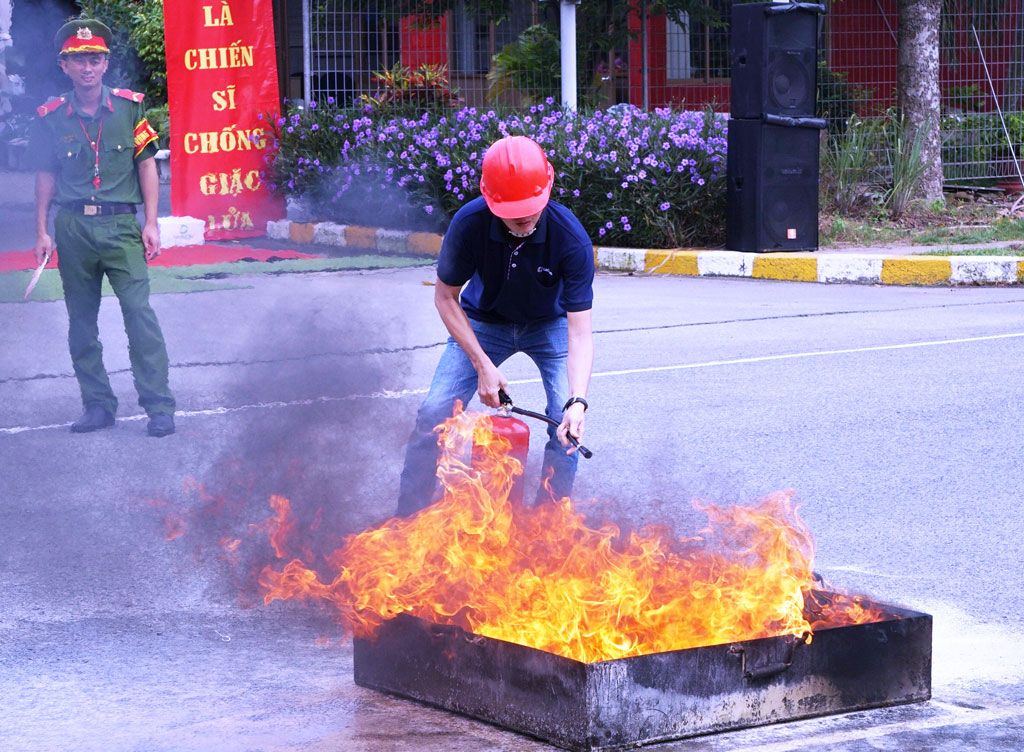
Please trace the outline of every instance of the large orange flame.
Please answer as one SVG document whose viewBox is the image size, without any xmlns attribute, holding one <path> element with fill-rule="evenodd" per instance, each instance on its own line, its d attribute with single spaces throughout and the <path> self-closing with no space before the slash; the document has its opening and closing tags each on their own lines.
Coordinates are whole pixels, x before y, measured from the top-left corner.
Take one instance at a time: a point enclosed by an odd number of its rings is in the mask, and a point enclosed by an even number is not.
<svg viewBox="0 0 1024 752">
<path fill-rule="evenodd" d="M 444 498 L 410 519 L 394 518 L 379 527 L 350 537 L 326 561 L 339 572 L 329 583 L 297 558 L 278 570 L 266 567 L 259 578 L 266 600 L 315 597 L 335 605 L 341 621 L 358 636 L 370 637 L 381 622 L 406 612 L 432 622 L 457 625 L 477 634 L 518 643 L 587 662 L 779 635 L 809 636 L 814 628 L 878 619 L 878 614 L 842 598 L 830 598 L 827 616 L 811 624 L 805 616 L 805 594 L 814 589 L 812 536 L 796 512 L 789 492 L 767 496 L 752 507 L 701 505 L 711 524 L 699 537 L 680 540 L 654 529 L 622 535 L 612 523 L 590 527 L 569 499 L 528 509 L 508 502 L 510 487 L 523 467 L 507 454 L 508 444 L 475 415 L 459 411 L 441 427 L 442 458 L 439 468 Z M 274 507 L 282 518 L 288 515 L 277 498 Z"/>
</svg>

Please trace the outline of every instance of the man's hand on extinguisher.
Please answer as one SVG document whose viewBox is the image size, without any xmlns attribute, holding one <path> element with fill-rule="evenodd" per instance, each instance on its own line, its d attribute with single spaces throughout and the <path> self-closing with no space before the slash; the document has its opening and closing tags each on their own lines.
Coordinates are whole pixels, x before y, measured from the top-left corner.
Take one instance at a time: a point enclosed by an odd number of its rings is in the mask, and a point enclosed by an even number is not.
<svg viewBox="0 0 1024 752">
<path fill-rule="evenodd" d="M 577 451 L 577 445 L 570 442 L 569 435 L 576 438 L 577 442 L 582 442 L 585 431 L 585 413 L 587 406 L 586 401 L 581 398 L 571 398 L 564 409 L 561 423 L 557 429 L 556 435 L 562 445 L 568 447 L 567 454 L 571 454 Z"/>
<path fill-rule="evenodd" d="M 507 392 L 508 388 L 508 382 L 498 368 L 489 362 L 478 370 L 478 393 L 483 404 L 489 407 L 496 408 L 501 406 L 499 391 L 503 390 Z"/>
</svg>

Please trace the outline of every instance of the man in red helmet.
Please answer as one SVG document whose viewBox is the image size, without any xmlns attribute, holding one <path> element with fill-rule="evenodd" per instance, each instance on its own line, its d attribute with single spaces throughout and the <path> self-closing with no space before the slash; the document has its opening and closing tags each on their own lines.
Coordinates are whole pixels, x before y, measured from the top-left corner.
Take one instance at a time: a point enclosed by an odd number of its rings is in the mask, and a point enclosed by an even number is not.
<svg viewBox="0 0 1024 752">
<path fill-rule="evenodd" d="M 433 429 L 451 415 L 456 399 L 468 404 L 475 390 L 485 405 L 499 407 L 499 390 L 508 390 L 508 382 L 498 368 L 509 356 L 522 351 L 538 365 L 546 394 L 546 414 L 561 423 L 557 428 L 549 426 L 542 477 L 550 481 L 538 491 L 538 500 L 567 497 L 571 493 L 578 457 L 566 434 L 583 439 L 587 392 L 593 364 L 592 312 L 594 265 L 592 243 L 579 221 L 566 207 L 549 199 L 555 174 L 540 145 L 525 136 L 509 136 L 494 143 L 484 154 L 480 186 L 482 195 L 457 211 L 444 238 L 438 264 L 434 302 L 450 336 L 409 440 L 401 482 L 397 514 L 409 515 L 432 503 L 436 492 L 437 436 Z"/>
</svg>

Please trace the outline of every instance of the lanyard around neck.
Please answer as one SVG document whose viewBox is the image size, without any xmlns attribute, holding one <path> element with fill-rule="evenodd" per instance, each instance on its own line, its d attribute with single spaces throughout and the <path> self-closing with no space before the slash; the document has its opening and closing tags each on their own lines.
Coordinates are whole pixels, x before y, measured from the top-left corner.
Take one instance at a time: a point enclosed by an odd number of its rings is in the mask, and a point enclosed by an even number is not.
<svg viewBox="0 0 1024 752">
<path fill-rule="evenodd" d="M 100 141 L 102 136 L 103 120 L 102 108 L 99 117 L 99 124 L 97 136 L 95 142 L 91 139 L 81 116 L 78 116 L 79 122 L 82 129 L 90 146 L 94 152 L 94 174 L 92 183 L 96 190 L 100 187 L 99 157 L 100 149 Z"/>
</svg>

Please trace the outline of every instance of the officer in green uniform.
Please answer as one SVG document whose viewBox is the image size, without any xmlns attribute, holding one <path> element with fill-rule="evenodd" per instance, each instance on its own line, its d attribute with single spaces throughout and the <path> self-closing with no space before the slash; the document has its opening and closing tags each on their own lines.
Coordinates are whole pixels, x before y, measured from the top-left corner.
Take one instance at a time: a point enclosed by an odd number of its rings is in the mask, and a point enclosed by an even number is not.
<svg viewBox="0 0 1024 752">
<path fill-rule="evenodd" d="M 69 347 L 85 410 L 70 430 L 81 434 L 114 425 L 117 402 L 103 364 L 97 322 L 104 274 L 119 300 L 129 344 L 129 355 L 140 404 L 149 415 L 148 435 L 160 437 L 173 433 L 175 401 L 168 385 L 168 356 L 157 318 L 149 303 L 148 261 L 161 253 L 157 216 L 159 182 L 154 159 L 157 135 L 144 117 L 143 95 L 125 89 L 109 88 L 102 83 L 109 62 L 110 29 L 98 21 L 81 19 L 63 25 L 54 39 L 61 67 L 72 82 L 74 90 L 39 107 L 29 150 L 36 169 L 37 242 L 34 250 L 38 264 L 56 249 L 69 319 Z M 57 204 L 54 239 L 48 233 L 48 211 L 52 202 Z M 135 217 L 136 203 L 144 204 L 145 222 L 141 232 Z"/>
</svg>

